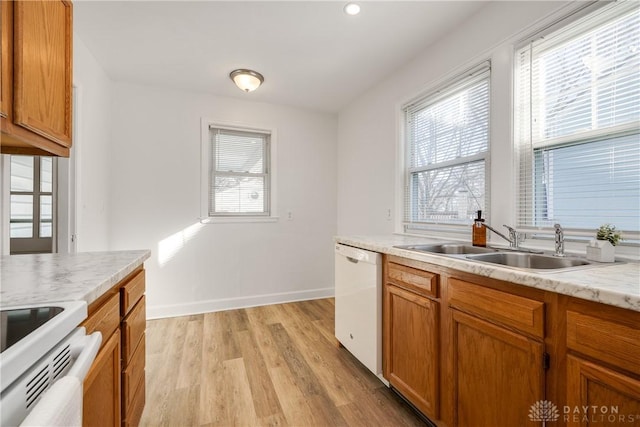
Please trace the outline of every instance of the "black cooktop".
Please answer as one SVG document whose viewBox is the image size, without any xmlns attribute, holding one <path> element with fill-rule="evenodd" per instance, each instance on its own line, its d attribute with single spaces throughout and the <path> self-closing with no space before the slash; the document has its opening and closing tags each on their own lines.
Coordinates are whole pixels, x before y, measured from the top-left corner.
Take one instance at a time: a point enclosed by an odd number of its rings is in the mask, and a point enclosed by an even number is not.
<svg viewBox="0 0 640 427">
<path fill-rule="evenodd" d="M 0 352 L 4 352 L 8 348 L 63 311 L 62 307 L 39 307 L 35 308 L 16 309 L 2 310 L 0 316 L 0 325 L 1 347 Z"/>
</svg>

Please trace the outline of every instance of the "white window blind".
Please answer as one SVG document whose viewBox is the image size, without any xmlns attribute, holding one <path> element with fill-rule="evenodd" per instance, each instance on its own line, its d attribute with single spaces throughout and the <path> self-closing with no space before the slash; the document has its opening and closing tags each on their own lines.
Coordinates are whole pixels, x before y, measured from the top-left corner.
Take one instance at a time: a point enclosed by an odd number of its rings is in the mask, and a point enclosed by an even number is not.
<svg viewBox="0 0 640 427">
<path fill-rule="evenodd" d="M 270 186 L 269 163 L 269 151 L 270 135 L 265 133 L 210 127 L 210 140 L 211 146 L 209 151 L 211 155 L 209 173 L 209 216 L 248 216 L 269 215 L 269 192 Z"/>
<path fill-rule="evenodd" d="M 432 224 L 468 224 L 477 210 L 485 211 L 488 204 L 488 168 L 490 97 L 490 63 L 485 63 L 454 79 L 429 95 L 405 108 L 406 126 L 405 213 L 405 229 L 429 228 Z"/>
<path fill-rule="evenodd" d="M 614 224 L 618 229 L 635 232 L 640 229 L 640 10 L 635 2 L 617 2 L 600 8 L 560 29 L 533 40 L 516 52 L 516 86 L 515 131 L 519 164 L 518 227 L 544 229 L 558 222 L 567 228 L 592 230 L 604 223 Z"/>
</svg>

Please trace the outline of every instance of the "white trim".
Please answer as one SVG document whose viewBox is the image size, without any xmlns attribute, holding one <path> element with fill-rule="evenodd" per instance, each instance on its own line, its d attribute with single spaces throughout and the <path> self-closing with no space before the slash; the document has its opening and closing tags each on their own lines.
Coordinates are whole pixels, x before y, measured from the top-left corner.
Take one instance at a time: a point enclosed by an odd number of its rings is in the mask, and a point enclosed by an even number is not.
<svg viewBox="0 0 640 427">
<path fill-rule="evenodd" d="M 10 255 L 10 171 L 10 156 L 5 154 L 0 156 L 0 183 L 2 183 L 2 188 L 0 188 L 0 218 L 2 222 L 0 225 L 0 233 L 1 241 L 0 254 L 5 255 Z"/>
<path fill-rule="evenodd" d="M 77 144 L 77 136 L 79 125 L 79 108 L 73 108 L 73 140 L 70 149 L 70 154 L 68 158 L 58 158 L 58 189 L 57 193 L 58 199 L 57 207 L 58 215 L 57 223 L 58 233 L 55 242 L 57 245 L 57 252 L 64 253 L 75 253 L 76 216 L 77 215 L 75 199 L 77 194 L 75 177 L 76 173 L 76 156 L 75 152 Z M 73 105 L 78 106 L 78 90 L 76 86 L 73 87 Z"/>
<path fill-rule="evenodd" d="M 279 221 L 279 216 L 266 216 L 262 217 L 254 216 L 221 216 L 219 217 L 204 217 L 199 219 L 200 223 L 204 224 L 223 223 L 267 223 L 271 222 L 274 223 Z"/>
<path fill-rule="evenodd" d="M 74 195 L 74 204 L 70 207 L 71 211 L 70 214 L 73 218 L 70 231 L 71 233 L 70 237 L 69 253 L 78 253 L 79 241 L 82 237 L 78 232 L 80 224 L 82 223 L 83 210 L 80 208 L 83 206 L 82 193 L 80 190 L 80 183 L 83 182 L 83 163 L 82 159 L 83 143 L 83 96 L 83 86 L 73 84 L 73 90 L 74 101 L 73 108 L 74 114 L 73 141 L 70 156 L 73 156 L 73 169 L 74 173 L 72 187 L 70 190 Z"/>
<path fill-rule="evenodd" d="M 147 306 L 147 319 L 153 319 L 182 316 L 237 309 L 284 303 L 317 299 L 329 298 L 335 296 L 335 287 L 330 287 L 303 291 L 287 292 L 241 297 L 217 299 L 197 302 L 155 306 Z"/>
<path fill-rule="evenodd" d="M 250 222 L 254 223 L 263 222 L 276 222 L 279 218 L 277 214 L 277 131 L 276 126 L 251 125 L 235 122 L 227 122 L 201 117 L 201 151 L 200 174 L 200 222 L 205 224 L 222 223 L 235 223 Z M 269 171 L 270 178 L 269 205 L 269 216 L 246 216 L 248 215 L 211 217 L 209 215 L 209 176 L 210 143 L 209 134 L 211 127 L 215 127 L 230 130 L 235 130 L 270 134 Z"/>
</svg>

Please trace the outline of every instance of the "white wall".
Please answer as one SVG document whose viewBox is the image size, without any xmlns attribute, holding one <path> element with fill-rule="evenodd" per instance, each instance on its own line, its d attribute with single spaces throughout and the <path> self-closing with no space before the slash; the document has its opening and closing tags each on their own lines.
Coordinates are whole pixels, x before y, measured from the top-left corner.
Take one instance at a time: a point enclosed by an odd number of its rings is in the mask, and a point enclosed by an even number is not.
<svg viewBox="0 0 640 427">
<path fill-rule="evenodd" d="M 77 167 L 76 173 L 77 179 L 76 190 L 77 208 L 77 252 L 109 250 L 108 210 L 111 166 L 109 155 L 111 128 L 111 81 L 80 38 L 74 33 L 74 67 L 73 84 L 78 95 L 77 102 L 74 106 L 76 120 L 74 130 L 73 153 Z"/>
<path fill-rule="evenodd" d="M 491 225 L 514 224 L 515 193 L 512 176 L 513 164 L 511 150 L 511 96 L 510 79 L 512 46 L 508 39 L 517 40 L 519 32 L 527 33 L 531 24 L 558 9 L 567 2 L 493 2 L 482 9 L 465 23 L 438 41 L 404 67 L 361 96 L 339 114 L 338 139 L 338 234 L 386 234 L 395 232 L 399 214 L 397 197 L 401 196 L 400 183 L 396 166 L 401 105 L 416 97 L 453 73 L 460 72 L 485 60 L 492 59 L 491 175 Z M 387 218 L 388 209 L 393 209 L 393 221 Z"/>
<path fill-rule="evenodd" d="M 117 83 L 112 86 L 113 97 L 110 169 L 111 192 L 109 209 L 111 250 L 147 248 L 152 250 L 152 258 L 146 262 L 148 317 L 158 317 L 333 295 L 333 262 L 332 239 L 336 232 L 336 155 L 337 117 L 285 107 L 217 97 L 210 95 Z M 277 199 L 279 222 L 272 223 L 200 224 L 200 121 L 202 117 L 223 122 L 235 122 L 253 126 L 275 127 L 277 133 Z M 293 220 L 286 219 L 289 211 L 293 213 Z"/>
</svg>

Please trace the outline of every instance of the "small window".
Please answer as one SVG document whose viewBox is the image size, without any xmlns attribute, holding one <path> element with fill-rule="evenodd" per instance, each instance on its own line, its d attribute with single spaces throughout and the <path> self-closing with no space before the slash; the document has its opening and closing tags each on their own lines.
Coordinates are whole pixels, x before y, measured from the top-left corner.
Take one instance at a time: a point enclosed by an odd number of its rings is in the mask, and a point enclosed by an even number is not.
<svg viewBox="0 0 640 427">
<path fill-rule="evenodd" d="M 209 217 L 267 217 L 271 215 L 271 184 L 270 163 L 271 133 L 264 131 L 234 129 L 211 125 L 209 129 L 208 166 L 208 203 L 207 213 Z"/>
<path fill-rule="evenodd" d="M 53 251 L 53 237 L 55 226 L 55 202 L 54 197 L 56 189 L 56 159 L 51 157 L 11 155 L 10 160 L 10 254 L 31 253 L 49 253 Z"/>
<path fill-rule="evenodd" d="M 604 223 L 611 223 L 621 230 L 636 232 L 640 230 L 640 74 L 640 10 L 635 2 L 614 2 L 589 13 L 581 18 L 533 38 L 516 52 L 516 90 L 515 127 L 519 167 L 518 226 L 522 228 L 545 229 L 557 223 L 575 230 L 594 230 Z"/>
<path fill-rule="evenodd" d="M 477 210 L 488 211 L 488 178 L 490 99 L 490 63 L 486 63 L 456 78 L 432 93 L 405 108 L 406 127 L 405 138 L 405 230 L 427 228 L 434 224 L 455 225 L 468 224 Z"/>
</svg>

